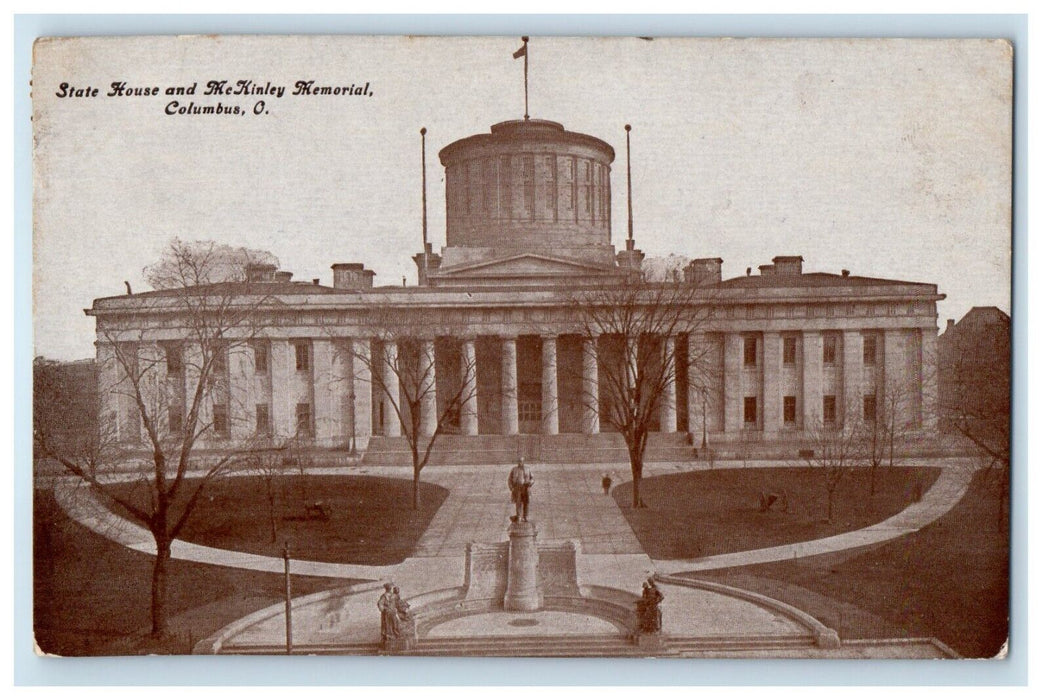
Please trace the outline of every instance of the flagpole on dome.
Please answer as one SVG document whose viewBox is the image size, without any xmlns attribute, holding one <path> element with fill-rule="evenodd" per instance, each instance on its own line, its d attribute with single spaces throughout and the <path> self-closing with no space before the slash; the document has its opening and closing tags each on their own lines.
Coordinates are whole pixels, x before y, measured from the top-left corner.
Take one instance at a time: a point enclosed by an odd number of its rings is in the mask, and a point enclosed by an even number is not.
<svg viewBox="0 0 1049 700">
<path fill-rule="evenodd" d="M 515 60 L 523 56 L 524 58 L 524 86 L 525 110 L 524 119 L 529 121 L 528 94 L 528 36 L 522 36 L 523 45 L 517 51 L 512 54 Z"/>
<path fill-rule="evenodd" d="M 426 180 L 426 162 L 425 139 L 427 130 L 424 126 L 420 131 L 421 137 L 421 158 L 422 180 L 422 226 L 423 248 L 424 263 L 423 264 L 423 273 L 420 277 L 420 285 L 429 286 L 428 275 L 429 277 L 429 257 L 430 247 L 428 239 L 427 226 L 427 203 Z"/>
<path fill-rule="evenodd" d="M 631 156 L 630 149 L 630 133 L 632 129 L 631 124 L 626 124 L 624 128 L 626 133 L 627 153 L 627 200 L 628 214 L 627 219 L 628 235 L 626 243 L 627 250 L 634 250 L 633 226 L 632 199 Z"/>
</svg>

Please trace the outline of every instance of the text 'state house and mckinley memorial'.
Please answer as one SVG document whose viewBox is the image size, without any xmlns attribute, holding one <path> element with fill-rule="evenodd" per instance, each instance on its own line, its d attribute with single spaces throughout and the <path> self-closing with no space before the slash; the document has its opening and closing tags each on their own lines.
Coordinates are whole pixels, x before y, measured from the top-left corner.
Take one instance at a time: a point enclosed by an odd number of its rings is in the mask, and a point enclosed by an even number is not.
<svg viewBox="0 0 1049 700">
<path fill-rule="evenodd" d="M 223 376 L 202 408 L 202 448 L 230 447 L 261 436 L 274 447 L 296 438 L 338 459 L 355 449 L 370 463 L 409 463 L 401 425 L 380 382 L 397 382 L 384 358 L 405 354 L 405 347 L 374 331 L 376 319 L 396 313 L 421 339 L 411 346 L 433 371 L 435 388 L 425 396 L 420 432 L 441 434 L 432 460 L 507 463 L 518 456 L 541 461 L 622 461 L 626 453 L 609 420 L 595 356 L 604 340 L 581 332 L 578 299 L 589 290 L 621 288 L 641 276 L 643 254 L 630 238 L 619 252 L 612 243 L 610 181 L 615 152 L 609 144 L 551 121 L 528 119 L 496 123 L 490 131 L 453 142 L 438 153 L 446 174 L 447 246 L 414 255 L 419 270 L 417 286 L 373 287 L 373 272 L 359 263 L 334 263 L 332 283 L 300 282 L 272 266 L 252 264 L 236 293 L 245 299 L 268 297 L 266 321 L 253 330 L 253 338 L 216 365 Z M 693 303 L 706 305 L 707 319 L 700 330 L 661 339 L 679 371 L 663 394 L 648 447 L 668 460 L 694 457 L 703 439 L 715 451 L 728 455 L 742 446 L 793 457 L 812 431 L 839 431 L 850 420 L 870 421 L 892 401 L 896 419 L 915 438 L 935 432 L 936 386 L 937 285 L 804 270 L 801 255 L 783 255 L 741 277 L 722 279 L 720 257 L 696 259 L 662 284 L 694 285 Z M 95 317 L 102 415 L 122 442 L 145 444 L 142 421 L 131 394 L 119 390 L 122 368 L 114 360 L 114 341 L 154 348 L 164 383 L 187 387 L 194 342 L 178 316 L 177 296 L 168 290 L 97 299 L 87 313 Z M 183 405 L 176 389 L 167 420 L 177 430 Z M 702 351 L 706 371 L 686 359 Z"/>
</svg>

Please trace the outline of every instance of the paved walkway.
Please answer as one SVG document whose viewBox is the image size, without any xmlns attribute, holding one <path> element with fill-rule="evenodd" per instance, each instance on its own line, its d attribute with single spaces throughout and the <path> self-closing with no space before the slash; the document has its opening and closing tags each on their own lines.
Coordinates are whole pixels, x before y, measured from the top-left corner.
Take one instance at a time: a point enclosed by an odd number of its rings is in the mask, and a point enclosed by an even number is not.
<svg viewBox="0 0 1049 700">
<path fill-rule="evenodd" d="M 894 516 L 865 528 L 819 539 L 785 545 L 690 559 L 670 560 L 653 560 L 657 570 L 665 573 L 710 570 L 773 562 L 820 555 L 879 544 L 915 531 L 931 523 L 949 511 L 964 495 L 971 479 L 971 471 L 960 464 L 941 464 L 940 476 L 918 502 L 912 504 Z"/>
<path fill-rule="evenodd" d="M 966 490 L 971 474 L 960 461 L 922 460 L 943 468 L 940 476 L 922 500 L 885 521 L 859 530 L 807 542 L 694 559 L 650 561 L 612 497 L 603 494 L 599 482 L 605 472 L 613 473 L 616 485 L 629 480 L 628 465 L 538 465 L 530 467 L 536 477 L 530 518 L 538 524 L 542 540 L 578 540 L 582 546 L 580 577 L 584 580 L 612 583 L 627 576 L 636 584 L 638 572 L 651 568 L 665 573 L 726 568 L 830 553 L 884 542 L 916 530 L 938 519 L 958 502 Z M 380 567 L 299 560 L 292 560 L 291 572 L 302 575 L 379 580 L 404 574 L 414 578 L 450 569 L 446 577 L 451 585 L 461 584 L 463 547 L 470 541 L 491 542 L 503 540 L 512 508 L 505 481 L 508 469 L 479 466 L 429 466 L 422 477 L 451 491 L 422 537 L 412 557 L 398 565 Z M 120 517 L 105 508 L 88 489 L 67 478 L 56 487 L 56 498 L 70 517 L 99 534 L 139 552 L 156 554 L 149 531 Z M 219 549 L 177 540 L 172 547 L 172 557 L 183 560 L 269 572 L 283 572 L 282 559 Z M 370 474 L 410 478 L 411 468 L 383 467 L 350 467 L 317 471 L 327 474 Z M 647 467 L 647 476 L 690 470 L 695 467 L 666 463 Z M 788 463 L 752 461 L 746 467 L 793 466 Z M 741 463 L 718 463 L 718 468 L 743 467 Z"/>
</svg>

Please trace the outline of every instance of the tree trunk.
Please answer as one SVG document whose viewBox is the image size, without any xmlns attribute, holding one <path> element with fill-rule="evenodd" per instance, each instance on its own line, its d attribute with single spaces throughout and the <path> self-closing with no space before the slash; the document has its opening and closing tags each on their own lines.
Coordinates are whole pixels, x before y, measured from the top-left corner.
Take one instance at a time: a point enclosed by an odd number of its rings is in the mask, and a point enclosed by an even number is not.
<svg viewBox="0 0 1049 700">
<path fill-rule="evenodd" d="M 151 610 L 152 620 L 152 637 L 160 639 L 168 634 L 167 603 L 167 570 L 170 559 L 170 541 L 165 537 L 154 534 L 157 552 L 154 563 L 151 592 L 152 596 Z"/>
<path fill-rule="evenodd" d="M 420 470 L 415 468 L 413 476 L 412 505 L 412 510 L 418 510 L 420 506 L 419 490 L 420 474 Z"/>
<path fill-rule="evenodd" d="M 277 538 L 276 500 L 276 496 L 271 487 L 268 494 L 270 523 L 271 527 L 271 544 L 276 543 Z"/>
<path fill-rule="evenodd" d="M 631 449 L 630 454 L 632 481 L 632 508 L 637 509 L 646 507 L 641 496 L 640 485 L 643 473 L 643 463 L 641 455 L 636 454 L 635 449 Z"/>
</svg>

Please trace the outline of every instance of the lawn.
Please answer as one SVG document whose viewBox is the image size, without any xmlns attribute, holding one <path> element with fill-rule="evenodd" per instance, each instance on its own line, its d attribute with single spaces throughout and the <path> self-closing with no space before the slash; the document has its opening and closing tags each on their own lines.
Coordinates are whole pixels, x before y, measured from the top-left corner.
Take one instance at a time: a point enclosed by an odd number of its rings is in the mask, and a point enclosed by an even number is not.
<svg viewBox="0 0 1049 700">
<path fill-rule="evenodd" d="M 173 560 L 170 565 L 169 584 L 173 637 L 156 642 L 142 636 L 150 627 L 150 587 L 153 557 L 123 547 L 95 534 L 67 517 L 47 490 L 36 490 L 34 501 L 34 633 L 41 652 L 66 656 L 159 653 L 190 653 L 192 644 L 237 619 L 284 598 L 284 577 L 279 575 Z M 292 593 L 297 596 L 355 583 L 355 580 L 294 576 Z"/>
<path fill-rule="evenodd" d="M 825 557 L 744 567 L 718 572 L 695 572 L 692 576 L 755 589 L 806 610 L 847 638 L 886 636 L 884 628 L 898 636 L 936 637 L 967 658 L 984 658 L 996 655 L 1007 638 L 1009 615 L 1009 549 L 1008 522 L 998 525 L 998 499 L 993 480 L 985 473 L 977 474 L 967 493 L 951 511 L 929 526 L 874 549 L 845 552 Z"/>
<path fill-rule="evenodd" d="M 205 487 L 204 496 L 195 509 L 179 537 L 186 541 L 214 547 L 274 556 L 281 555 L 286 540 L 294 558 L 328 562 L 370 565 L 398 564 L 411 554 L 417 541 L 448 494 L 447 490 L 434 484 L 420 483 L 420 509 L 411 508 L 411 480 L 366 476 L 331 476 L 290 474 L 274 477 L 269 486 L 261 476 L 233 476 L 213 481 Z M 148 489 L 127 484 L 113 486 L 140 500 L 148 498 Z M 327 519 L 308 518 L 307 505 L 320 504 L 327 512 Z M 269 493 L 274 495 L 273 522 L 276 526 L 276 538 L 272 532 Z M 189 482 L 186 494 L 195 485 Z"/>
<path fill-rule="evenodd" d="M 832 522 L 826 522 L 827 494 L 823 470 L 815 468 L 784 468 L 704 470 L 645 478 L 641 485 L 643 498 L 648 508 L 631 509 L 631 483 L 625 483 L 614 489 L 613 495 L 647 554 L 656 559 L 692 558 L 773 546 L 815 539 L 853 530 L 877 523 L 899 512 L 909 504 L 916 488 L 926 490 L 936 479 L 939 470 L 932 468 L 880 468 L 876 478 L 876 493 L 870 495 L 870 469 L 849 469 L 834 492 L 834 516 Z M 760 511 L 760 499 L 762 492 L 775 492 L 782 496 L 767 512 Z"/>
</svg>

